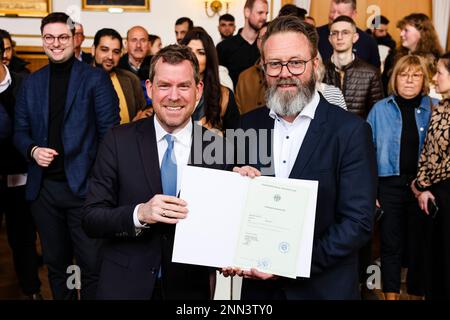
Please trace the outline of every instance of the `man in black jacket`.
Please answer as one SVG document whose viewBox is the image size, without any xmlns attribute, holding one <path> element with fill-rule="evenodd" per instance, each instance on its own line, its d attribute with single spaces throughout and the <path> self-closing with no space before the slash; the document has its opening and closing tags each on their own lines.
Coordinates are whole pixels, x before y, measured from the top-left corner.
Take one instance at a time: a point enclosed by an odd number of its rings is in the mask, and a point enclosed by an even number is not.
<svg viewBox="0 0 450 320">
<path fill-rule="evenodd" d="M 355 20 L 356 14 L 356 0 L 332 0 L 330 4 L 329 19 L 329 24 L 318 27 L 317 30 L 319 37 L 319 41 L 318 48 L 324 62 L 332 56 L 333 49 L 328 39 L 330 32 L 330 25 L 334 19 L 341 15 L 350 17 Z M 362 30 L 357 27 L 357 32 L 359 36 L 358 40 L 355 43 L 353 50 L 356 56 L 377 68 L 379 68 L 381 64 L 376 41 Z"/>
<path fill-rule="evenodd" d="M 30 73 L 30 70 L 26 66 L 30 63 L 16 56 L 14 52 L 14 43 L 11 38 L 11 36 L 7 30 L 0 29 L 0 36 L 3 40 L 4 49 L 2 55 L 2 60 L 3 64 L 7 66 L 10 70 L 14 72 L 22 75 L 26 75 Z"/>
<path fill-rule="evenodd" d="M 330 59 L 324 63 L 326 69 L 323 82 L 333 85 L 341 89 L 343 93 L 348 110 L 360 116 L 365 119 L 373 105 L 379 100 L 383 99 L 383 93 L 379 70 L 355 55 L 352 50 L 354 43 L 358 41 L 358 35 L 354 21 L 349 16 L 340 16 L 333 21 L 330 27 L 330 31 L 329 40 L 333 47 L 333 53 Z"/>
<path fill-rule="evenodd" d="M 24 294 L 31 299 L 42 299 L 40 292 L 40 288 L 41 284 L 38 275 L 38 258 L 36 250 L 36 229 L 31 214 L 29 206 L 25 199 L 25 185 L 27 177 L 27 163 L 23 157 L 12 144 L 12 132 L 10 132 L 5 141 L 0 144 L 0 148 L 2 155 L 0 158 L 0 223 L 4 212 L 5 215 L 7 235 L 9 244 L 12 250 L 14 266 L 19 279 L 19 283 Z M 16 93 L 22 81 L 22 76 L 9 70 L 5 65 L 0 64 L 0 102 L 4 107 L 8 117 L 12 122 L 14 119 L 14 109 Z M 3 40 L 0 36 L 0 53 L 3 53 Z"/>
</svg>

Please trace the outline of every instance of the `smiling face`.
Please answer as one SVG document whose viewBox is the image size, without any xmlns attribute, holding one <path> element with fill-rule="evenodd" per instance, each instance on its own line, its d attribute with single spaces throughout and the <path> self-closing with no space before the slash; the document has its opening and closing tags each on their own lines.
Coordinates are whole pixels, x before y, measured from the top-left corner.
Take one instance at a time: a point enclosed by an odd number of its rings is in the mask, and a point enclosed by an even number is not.
<svg viewBox="0 0 450 320">
<path fill-rule="evenodd" d="M 284 64 L 288 62 L 300 61 L 304 61 L 304 67 L 300 71 L 294 70 L 302 74 L 294 75 L 288 70 L 287 66 L 283 66 L 278 76 L 269 76 L 266 69 L 266 79 L 268 86 L 268 98 L 267 105 L 280 116 L 285 117 L 290 117 L 295 116 L 302 111 L 305 106 L 311 101 L 315 91 L 315 73 L 318 66 L 318 59 L 311 56 L 310 43 L 304 34 L 289 32 L 283 32 L 271 35 L 266 41 L 263 47 L 264 55 L 264 63 L 275 62 L 280 62 Z"/>
<path fill-rule="evenodd" d="M 68 60 L 73 56 L 74 52 L 74 43 L 72 33 L 68 25 L 64 23 L 57 22 L 55 23 L 49 23 L 45 25 L 42 31 L 42 36 L 44 37 L 48 35 L 55 38 L 52 43 L 48 43 L 43 40 L 43 47 L 46 54 L 51 62 L 56 63 L 62 63 Z M 67 43 L 61 43 L 61 40 L 57 38 L 62 36 L 68 36 Z"/>
<path fill-rule="evenodd" d="M 110 72 L 118 65 L 121 55 L 121 45 L 119 39 L 108 36 L 103 36 L 100 40 L 98 46 L 93 48 L 92 53 L 94 57 L 96 65 L 101 66 L 105 71 Z"/>
<path fill-rule="evenodd" d="M 161 57 L 156 63 L 153 82 L 147 81 L 146 83 L 147 93 L 152 100 L 154 111 L 161 125 L 167 132 L 171 133 L 184 127 L 190 120 L 196 104 L 202 95 L 203 85 L 201 81 L 197 85 L 195 82 L 193 65 L 186 59 L 175 65 L 163 62 Z"/>
</svg>

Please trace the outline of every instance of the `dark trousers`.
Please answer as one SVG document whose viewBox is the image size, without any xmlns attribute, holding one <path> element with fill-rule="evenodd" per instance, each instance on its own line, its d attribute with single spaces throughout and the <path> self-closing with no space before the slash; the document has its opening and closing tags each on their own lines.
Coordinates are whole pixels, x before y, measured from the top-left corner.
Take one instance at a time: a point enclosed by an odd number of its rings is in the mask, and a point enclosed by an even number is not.
<svg viewBox="0 0 450 320">
<path fill-rule="evenodd" d="M 437 205 L 440 208 L 434 220 L 430 218 L 431 223 L 428 232 L 428 240 L 429 238 L 426 260 L 428 264 L 426 274 L 428 275 L 426 299 L 441 299 L 450 300 L 450 179 L 433 185 L 430 191 L 435 196 Z"/>
<path fill-rule="evenodd" d="M 30 210 L 29 205 L 25 199 L 25 186 L 7 188 L 6 177 L 0 181 L 0 224 L 4 213 L 5 217 L 8 242 L 12 250 L 14 267 L 18 278 L 20 287 L 25 295 L 31 295 L 39 292 L 41 284 L 38 274 L 38 257 L 36 249 L 36 228 Z"/>
<path fill-rule="evenodd" d="M 98 279 L 98 260 L 100 241 L 89 238 L 82 229 L 82 208 L 84 200 L 74 195 L 66 182 L 44 180 L 38 198 L 31 203 L 31 209 L 40 235 L 44 260 L 48 267 L 48 277 L 54 299 L 62 299 L 66 300 L 77 299 L 77 291 L 74 287 L 74 273 L 67 270 L 68 267 L 75 264 L 73 257 L 81 272 L 81 286 L 80 295 L 81 299 L 95 299 Z"/>
<path fill-rule="evenodd" d="M 425 265 L 424 257 L 425 251 L 425 225 L 424 221 L 426 218 L 418 206 L 418 202 L 410 188 L 410 184 L 414 176 L 402 175 L 401 176 L 389 177 L 379 179 L 379 191 L 378 198 L 384 214 L 380 221 L 381 259 L 381 269 L 384 292 L 400 292 L 401 272 L 402 266 L 408 266 L 407 283 L 407 289 L 409 294 L 418 295 L 424 295 L 425 287 L 425 277 L 424 279 Z"/>
</svg>

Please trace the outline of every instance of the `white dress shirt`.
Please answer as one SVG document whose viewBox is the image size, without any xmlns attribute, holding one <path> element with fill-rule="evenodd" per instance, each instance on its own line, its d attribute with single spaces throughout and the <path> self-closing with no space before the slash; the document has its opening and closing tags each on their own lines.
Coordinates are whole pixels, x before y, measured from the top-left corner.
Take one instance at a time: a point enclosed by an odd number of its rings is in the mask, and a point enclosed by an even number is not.
<svg viewBox="0 0 450 320">
<path fill-rule="evenodd" d="M 191 150 L 192 136 L 192 130 L 193 126 L 192 121 L 189 121 L 185 127 L 171 134 L 174 138 L 174 150 L 177 166 L 177 194 L 179 193 L 182 174 L 182 170 L 188 163 Z M 161 166 L 162 160 L 166 151 L 168 144 L 164 137 L 168 132 L 164 130 L 159 121 L 155 115 L 154 123 L 158 153 L 159 163 L 160 168 Z M 140 203 L 135 208 L 133 214 L 133 220 L 136 228 L 142 228 L 144 227 L 139 221 L 137 214 Z"/>
<path fill-rule="evenodd" d="M 0 63 L 0 68 L 4 68 L 5 72 L 6 72 L 5 77 L 0 83 L 0 93 L 4 92 L 11 84 L 12 82 L 12 80 L 8 67 Z"/>
<path fill-rule="evenodd" d="M 273 149 L 275 173 L 275 177 L 288 178 L 293 167 L 310 124 L 313 119 L 320 100 L 320 96 L 316 91 L 312 99 L 305 107 L 292 123 L 284 120 L 271 110 L 270 115 L 275 121 L 274 127 L 273 144 Z"/>
</svg>

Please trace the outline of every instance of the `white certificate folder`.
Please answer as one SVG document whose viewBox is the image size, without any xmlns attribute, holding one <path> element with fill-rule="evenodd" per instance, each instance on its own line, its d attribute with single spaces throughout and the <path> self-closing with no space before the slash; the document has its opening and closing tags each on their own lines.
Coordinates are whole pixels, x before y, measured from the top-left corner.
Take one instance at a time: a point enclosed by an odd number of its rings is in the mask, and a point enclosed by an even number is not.
<svg viewBox="0 0 450 320">
<path fill-rule="evenodd" d="M 222 268 L 232 266 L 247 270 L 253 267 L 264 272 L 292 278 L 310 276 L 312 247 L 314 231 L 318 181 L 266 177 L 248 178 L 232 172 L 188 166 L 183 170 L 180 197 L 188 203 L 189 212 L 187 218 L 179 221 L 176 227 L 172 261 L 176 262 Z"/>
</svg>

